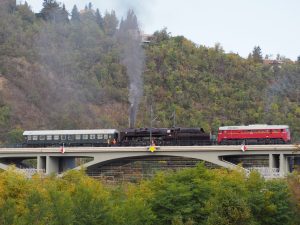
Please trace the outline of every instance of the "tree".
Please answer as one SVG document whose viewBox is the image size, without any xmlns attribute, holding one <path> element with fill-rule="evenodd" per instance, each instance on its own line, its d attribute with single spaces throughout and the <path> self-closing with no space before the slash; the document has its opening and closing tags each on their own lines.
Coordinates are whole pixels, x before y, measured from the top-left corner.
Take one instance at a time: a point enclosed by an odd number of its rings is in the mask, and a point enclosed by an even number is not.
<svg viewBox="0 0 300 225">
<path fill-rule="evenodd" d="M 80 14 L 79 13 L 76 5 L 74 5 L 71 13 L 71 21 L 75 22 L 76 20 L 76 22 L 80 21 Z"/>
<path fill-rule="evenodd" d="M 68 15 L 69 17 L 69 14 L 65 7 L 65 4 L 63 4 L 63 6 L 60 15 L 61 13 L 61 21 L 66 22 L 70 21 L 69 20 Z"/>
<path fill-rule="evenodd" d="M 14 129 L 12 129 L 12 130 L 8 132 L 8 138 L 7 138 L 9 143 L 12 144 L 22 144 L 23 140 L 23 129 L 22 129 L 18 127 Z"/>
<path fill-rule="evenodd" d="M 108 217 L 109 208 L 108 199 L 108 193 L 100 183 L 90 178 L 85 177 L 78 182 L 74 188 L 74 192 L 72 194 L 73 204 L 74 202 L 73 212 L 75 216 L 74 225 L 81 225 L 85 224 L 96 225 L 108 224 L 106 221 Z"/>
<path fill-rule="evenodd" d="M 116 33 L 118 24 L 118 20 L 116 16 L 115 11 L 111 11 L 111 13 L 106 12 L 106 13 L 103 20 L 104 20 L 103 26 L 104 30 L 104 31 L 108 36 L 112 36 Z"/>
<path fill-rule="evenodd" d="M 16 6 L 16 1 L 14 0 L 1 0 L 0 4 L 0 8 L 1 12 L 7 13 L 11 13 L 15 10 Z"/>
<path fill-rule="evenodd" d="M 45 20 L 47 21 L 60 22 L 64 22 L 68 21 L 68 13 L 63 4 L 63 7 L 60 7 L 60 4 L 55 1 L 57 0 L 44 0 L 43 5 L 43 7 L 40 13 L 41 17 Z"/>
<path fill-rule="evenodd" d="M 227 224 L 234 225 L 252 225 L 253 221 L 250 209 L 245 198 L 234 191 L 232 191 L 229 189 L 225 189 L 223 190 L 218 190 L 215 194 L 216 196 L 211 199 L 207 205 L 211 205 L 208 207 L 210 212 L 207 220 L 206 225 L 229 225 Z"/>
<path fill-rule="evenodd" d="M 1 205 L 0 206 L 0 222 L 2 225 L 6 225 L 15 224 L 16 217 L 17 211 L 17 204 L 15 199 L 10 198 L 5 201 L 5 204 Z"/>
<path fill-rule="evenodd" d="M 252 58 L 254 62 L 259 63 L 263 62 L 263 58 L 262 54 L 261 49 L 259 46 L 255 46 L 252 52 Z"/>
<path fill-rule="evenodd" d="M 88 7 L 89 10 L 92 10 L 92 4 L 93 3 L 89 2 Z"/>
<path fill-rule="evenodd" d="M 103 22 L 104 24 L 103 17 L 101 15 L 101 14 L 98 8 L 97 9 L 95 15 L 97 24 L 98 24 L 101 29 L 103 29 Z"/>
<path fill-rule="evenodd" d="M 17 9 L 17 13 L 21 16 L 22 20 L 27 21 L 31 23 L 33 23 L 35 19 L 35 15 L 30 8 L 27 2 L 25 0 L 25 3 L 20 5 L 18 5 Z"/>
<path fill-rule="evenodd" d="M 159 31 L 154 32 L 154 35 L 153 35 L 156 42 L 160 42 L 165 41 L 170 39 L 171 35 L 171 33 L 167 31 L 167 28 L 165 28 Z"/>
<path fill-rule="evenodd" d="M 47 199 L 46 194 L 39 190 L 39 187 L 36 187 L 36 189 L 30 190 L 25 200 L 25 205 L 26 209 L 24 213 L 22 215 L 20 220 L 26 224 L 38 225 L 41 224 L 46 224 L 49 219 L 50 209 L 50 203 L 45 199 Z"/>
</svg>

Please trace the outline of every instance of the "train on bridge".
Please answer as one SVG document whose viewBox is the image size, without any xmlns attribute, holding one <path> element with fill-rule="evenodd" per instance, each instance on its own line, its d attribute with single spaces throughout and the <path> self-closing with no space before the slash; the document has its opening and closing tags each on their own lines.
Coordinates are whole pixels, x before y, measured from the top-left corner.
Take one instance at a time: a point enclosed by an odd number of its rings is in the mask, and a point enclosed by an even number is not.
<svg viewBox="0 0 300 225">
<path fill-rule="evenodd" d="M 254 125 L 240 126 L 225 126 L 219 127 L 217 135 L 205 132 L 203 128 L 185 128 L 181 127 L 163 128 L 130 128 L 119 131 L 116 129 L 97 129 L 75 130 L 46 130 L 24 131 L 24 142 L 21 146 L 28 147 L 35 147 L 66 146 L 100 146 L 104 147 L 111 146 L 147 146 L 151 145 L 166 146 L 171 146 L 210 145 L 218 144 L 219 145 L 262 144 L 287 144 L 291 143 L 291 138 L 289 126 L 285 125 L 277 125 L 255 124 Z"/>
</svg>

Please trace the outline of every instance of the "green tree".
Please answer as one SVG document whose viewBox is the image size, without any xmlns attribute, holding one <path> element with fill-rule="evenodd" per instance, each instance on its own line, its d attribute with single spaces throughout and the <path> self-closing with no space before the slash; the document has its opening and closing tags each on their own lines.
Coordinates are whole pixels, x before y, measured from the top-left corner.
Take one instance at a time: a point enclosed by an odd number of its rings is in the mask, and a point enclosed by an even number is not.
<svg viewBox="0 0 300 225">
<path fill-rule="evenodd" d="M 21 143 L 25 140 L 23 140 L 23 129 L 21 129 L 22 128 L 18 127 L 14 129 L 13 129 L 8 132 L 8 143 L 11 144 L 23 144 Z"/>
<path fill-rule="evenodd" d="M 28 194 L 27 198 L 25 200 L 25 209 L 26 209 L 23 214 L 20 218 L 21 224 L 26 224 L 39 225 L 46 224 L 49 222 L 50 216 L 51 215 L 49 202 L 45 194 L 39 190 L 31 190 Z"/>
<path fill-rule="evenodd" d="M 115 14 L 115 11 L 111 11 L 110 13 L 106 12 L 103 19 L 103 27 L 104 31 L 108 36 L 112 36 L 116 33 L 118 24 L 119 23 L 117 18 Z"/>
<path fill-rule="evenodd" d="M 193 221 L 200 224 L 204 222 L 207 215 L 207 213 L 204 209 L 205 203 L 208 199 L 211 193 L 211 179 L 203 165 L 199 165 L 196 169 L 190 170 L 188 169 L 169 176 L 165 176 L 159 175 L 149 184 L 149 188 L 155 190 L 150 201 L 151 208 L 156 215 L 156 224 L 172 224 L 176 218 L 181 218 L 183 222 Z"/>
<path fill-rule="evenodd" d="M 229 224 L 234 225 L 244 224 L 245 225 L 249 224 L 249 225 L 253 224 L 252 215 L 246 199 L 242 196 L 233 191 L 227 189 L 223 189 L 218 191 L 213 198 L 209 201 L 208 205 L 209 215 L 205 224 L 209 225 L 213 225 L 217 224 L 221 225 L 225 225 Z"/>
<path fill-rule="evenodd" d="M 99 9 L 97 9 L 95 15 L 97 24 L 98 24 L 101 29 L 105 28 L 103 26 L 104 22 L 103 17 L 102 17 L 100 12 Z"/>
<path fill-rule="evenodd" d="M 73 211 L 75 217 L 74 221 L 74 225 L 82 225 L 87 224 L 96 225 L 107 224 L 108 212 L 109 212 L 108 201 L 108 194 L 101 185 L 102 184 L 97 184 L 97 181 L 93 181 L 89 179 L 82 179 L 82 182 L 76 184 L 75 190 L 73 194 L 72 192 L 74 206 Z"/>
<path fill-rule="evenodd" d="M 256 63 L 262 63 L 263 59 L 261 48 L 259 46 L 255 46 L 252 52 L 252 60 Z"/>
<path fill-rule="evenodd" d="M 80 21 L 80 14 L 79 13 L 76 5 L 74 5 L 71 13 L 71 20 L 72 22 L 76 22 Z"/>
<path fill-rule="evenodd" d="M 68 14 L 66 10 L 65 9 L 64 4 L 62 8 L 59 3 L 55 0 L 44 0 L 42 9 L 40 12 L 41 17 L 45 20 L 48 21 L 59 22 L 63 22 L 68 21 Z"/>
<path fill-rule="evenodd" d="M 35 20 L 35 15 L 31 9 L 30 8 L 27 2 L 26 3 L 26 0 L 24 4 L 18 5 L 17 10 L 17 12 L 21 17 L 23 21 L 27 21 L 31 23 L 33 23 Z"/>
<path fill-rule="evenodd" d="M 12 199 L 7 199 L 5 203 L 5 204 L 0 205 L 0 223 L 4 225 L 10 225 L 15 223 L 17 215 L 17 205 L 16 200 Z"/>
<path fill-rule="evenodd" d="M 52 216 L 51 220 L 51 224 L 55 225 L 68 224 L 74 224 L 75 215 L 73 210 L 71 209 L 74 208 L 72 200 L 69 192 L 62 190 L 60 190 L 60 188 L 54 186 L 54 188 L 48 188 L 48 194 L 50 199 L 49 212 L 50 210 Z M 87 223 L 93 224 L 92 221 L 87 221 Z M 54 181 L 54 183 L 58 183 L 60 181 Z M 81 223 L 76 223 L 79 224 Z"/>
</svg>

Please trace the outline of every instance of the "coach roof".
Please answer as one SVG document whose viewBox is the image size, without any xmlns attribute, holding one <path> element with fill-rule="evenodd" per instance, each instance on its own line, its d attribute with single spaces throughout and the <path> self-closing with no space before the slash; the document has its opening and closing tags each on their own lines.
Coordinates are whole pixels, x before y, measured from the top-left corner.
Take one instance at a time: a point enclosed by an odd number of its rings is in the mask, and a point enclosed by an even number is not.
<svg viewBox="0 0 300 225">
<path fill-rule="evenodd" d="M 86 134 L 112 134 L 117 133 L 119 132 L 115 129 L 87 129 L 85 130 L 42 130 L 28 131 L 24 131 L 23 134 L 24 136 L 33 135 L 67 135 Z"/>
<path fill-rule="evenodd" d="M 240 126 L 227 126 L 219 127 L 219 130 L 254 130 L 271 129 L 286 129 L 290 127 L 286 125 L 275 125 L 259 124 L 252 124 L 254 125 Z"/>
</svg>

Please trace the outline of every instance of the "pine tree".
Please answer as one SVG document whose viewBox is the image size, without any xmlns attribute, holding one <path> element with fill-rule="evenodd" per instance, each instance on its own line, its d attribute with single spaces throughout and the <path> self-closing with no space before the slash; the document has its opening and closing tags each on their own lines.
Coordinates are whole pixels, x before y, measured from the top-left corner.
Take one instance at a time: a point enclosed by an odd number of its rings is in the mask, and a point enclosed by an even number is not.
<svg viewBox="0 0 300 225">
<path fill-rule="evenodd" d="M 80 21 L 80 14 L 79 13 L 76 5 L 74 5 L 71 13 L 71 21 Z"/>
<path fill-rule="evenodd" d="M 111 13 L 106 12 L 106 13 L 103 19 L 104 21 L 103 25 L 105 33 L 110 36 L 113 36 L 116 32 L 118 24 L 118 20 L 116 16 L 115 11 L 111 11 Z"/>
<path fill-rule="evenodd" d="M 57 11 L 60 10 L 60 7 L 58 3 L 54 0 L 44 0 L 43 5 L 43 7 L 40 13 L 41 17 L 45 20 L 48 21 L 52 21 L 56 19 Z"/>
<path fill-rule="evenodd" d="M 43 4 L 43 8 L 40 13 L 40 15 L 44 20 L 49 21 L 60 22 L 64 22 L 68 21 L 68 13 L 63 4 L 63 7 L 60 7 L 60 4 L 55 1 L 57 0 L 44 0 Z"/>
<path fill-rule="evenodd" d="M 89 10 L 92 10 L 92 4 L 93 3 L 89 2 L 88 7 Z"/>
<path fill-rule="evenodd" d="M 65 22 L 68 22 L 69 20 L 68 15 L 69 17 L 69 14 L 65 7 L 65 5 L 64 3 L 61 11 L 60 13 L 61 15 L 61 20 Z"/>
<path fill-rule="evenodd" d="M 95 15 L 97 24 L 98 24 L 101 29 L 103 29 L 103 22 L 104 22 L 100 12 L 99 9 L 97 9 Z"/>
<path fill-rule="evenodd" d="M 253 61 L 257 63 L 261 63 L 263 60 L 262 51 L 261 53 L 261 48 L 259 46 L 255 46 L 252 53 L 252 57 Z"/>
</svg>

